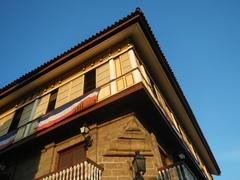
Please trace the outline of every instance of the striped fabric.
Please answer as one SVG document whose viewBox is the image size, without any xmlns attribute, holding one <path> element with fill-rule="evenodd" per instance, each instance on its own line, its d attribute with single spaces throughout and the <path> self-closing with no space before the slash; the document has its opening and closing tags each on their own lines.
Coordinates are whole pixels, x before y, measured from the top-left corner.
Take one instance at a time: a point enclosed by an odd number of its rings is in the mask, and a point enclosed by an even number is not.
<svg viewBox="0 0 240 180">
<path fill-rule="evenodd" d="M 47 128 L 57 123 L 74 114 L 95 104 L 97 100 L 98 92 L 99 94 L 99 89 L 95 89 L 95 90 L 68 103 L 54 110 L 48 114 L 40 118 L 39 121 L 38 125 L 36 130 L 39 131 Z"/>
<path fill-rule="evenodd" d="M 0 150 L 1 150 L 8 146 L 14 142 L 14 137 L 15 139 L 16 133 L 18 131 L 13 131 L 1 137 L 0 138 Z"/>
</svg>

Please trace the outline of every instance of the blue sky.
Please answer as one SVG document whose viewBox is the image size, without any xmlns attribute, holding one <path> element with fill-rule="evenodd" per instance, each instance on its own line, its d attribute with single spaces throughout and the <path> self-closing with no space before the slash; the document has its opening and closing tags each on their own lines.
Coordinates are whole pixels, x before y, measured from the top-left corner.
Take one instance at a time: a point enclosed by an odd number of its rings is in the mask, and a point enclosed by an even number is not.
<svg viewBox="0 0 240 180">
<path fill-rule="evenodd" d="M 5 85 L 54 57 L 104 28 L 120 18 L 128 14 L 138 6 L 142 9 L 150 25 L 184 92 L 217 160 L 222 171 L 222 175 L 214 179 L 240 180 L 240 173 L 236 173 L 240 170 L 240 121 L 238 117 L 240 96 L 240 45 L 240 1 L 234 0 L 205 0 L 199 1 L 187 0 L 129 1 L 125 0 L 119 1 L 65 1 L 61 0 L 51 1 L 43 0 L 39 1 L 27 0 L 23 1 L 11 0 L 0 0 L 0 59 L 1 65 L 0 78 L 0 88 Z"/>
</svg>

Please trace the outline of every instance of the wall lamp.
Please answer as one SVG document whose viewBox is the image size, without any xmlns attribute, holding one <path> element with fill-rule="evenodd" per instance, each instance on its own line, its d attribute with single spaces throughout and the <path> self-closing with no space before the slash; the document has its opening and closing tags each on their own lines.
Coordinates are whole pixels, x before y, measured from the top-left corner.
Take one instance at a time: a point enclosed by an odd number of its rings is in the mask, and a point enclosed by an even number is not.
<svg viewBox="0 0 240 180">
<path fill-rule="evenodd" d="M 184 161 L 185 159 L 185 155 L 182 153 L 181 152 L 178 156 L 181 161 Z"/>
<path fill-rule="evenodd" d="M 133 167 L 135 172 L 135 176 L 134 180 L 144 180 L 143 176 L 146 171 L 146 160 L 142 154 L 141 156 L 139 151 L 136 151 L 135 154 L 134 158 L 132 162 Z"/>
<path fill-rule="evenodd" d="M 90 129 L 89 128 L 86 124 L 86 123 L 81 127 L 80 128 L 80 132 L 84 137 L 85 148 L 87 149 L 92 146 L 92 142 L 93 140 L 91 136 L 89 134 Z"/>
</svg>

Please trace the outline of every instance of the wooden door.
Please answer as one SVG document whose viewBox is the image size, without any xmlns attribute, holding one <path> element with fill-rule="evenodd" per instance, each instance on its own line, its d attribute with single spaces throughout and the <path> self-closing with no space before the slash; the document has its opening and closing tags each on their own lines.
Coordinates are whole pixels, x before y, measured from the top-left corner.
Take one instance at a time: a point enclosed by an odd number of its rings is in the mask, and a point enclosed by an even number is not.
<svg viewBox="0 0 240 180">
<path fill-rule="evenodd" d="M 59 155 L 59 157 L 58 170 L 62 170 L 70 167 L 76 164 L 85 160 L 86 158 L 86 151 L 83 143 L 76 145 L 60 152 Z"/>
</svg>

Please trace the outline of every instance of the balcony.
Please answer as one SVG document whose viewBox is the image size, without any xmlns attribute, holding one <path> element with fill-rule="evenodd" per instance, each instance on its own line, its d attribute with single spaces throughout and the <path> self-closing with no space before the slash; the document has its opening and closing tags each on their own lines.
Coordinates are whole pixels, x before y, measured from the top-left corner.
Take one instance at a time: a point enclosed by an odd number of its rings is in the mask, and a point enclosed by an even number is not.
<svg viewBox="0 0 240 180">
<path fill-rule="evenodd" d="M 43 115 L 26 123 L 20 126 L 15 130 L 1 137 L 0 138 L 0 143 L 3 142 L 5 143 L 1 146 L 0 145 L 0 150 L 4 149 L 4 148 L 21 140 L 31 135 L 36 134 L 44 129 L 49 127 L 63 120 L 72 115 L 89 107 L 122 91 L 140 82 L 143 83 L 149 93 L 165 115 L 174 130 L 179 134 L 178 126 L 175 119 L 173 115 L 167 107 L 163 99 L 159 100 L 160 96 L 160 92 L 153 85 L 150 81 L 143 67 L 139 65 L 139 67 L 134 68 L 118 77 L 112 79 L 93 90 L 87 94 L 84 94 L 78 98 L 67 103 L 55 109 L 51 112 Z M 68 115 L 62 115 L 62 112 L 68 110 L 66 109 L 71 109 L 72 112 L 65 113 Z M 74 103 L 79 105 L 73 107 Z M 89 100 L 84 102 L 84 98 L 85 99 Z M 43 123 L 47 121 L 49 123 Z M 156 91 L 157 95 L 154 93 Z M 61 115 L 61 117 L 58 116 Z"/>
<path fill-rule="evenodd" d="M 151 82 L 148 75 L 143 66 L 139 66 L 134 68 L 133 68 L 120 76 L 111 79 L 107 82 L 86 94 L 84 94 L 78 98 L 66 103 L 50 112 L 30 121 L 20 126 L 15 130 L 1 137 L 0 138 L 0 150 L 25 138 L 31 135 L 37 134 L 41 131 L 69 117 L 78 112 L 83 110 L 116 94 L 132 86 L 141 82 L 144 86 L 155 102 L 161 110 L 164 115 L 171 126 L 179 137 L 183 138 L 179 129 L 179 125 L 173 113 L 168 106 L 165 100 L 162 96 L 156 85 Z M 64 115 L 64 111 L 67 112 Z"/>
<path fill-rule="evenodd" d="M 103 168 L 95 163 L 89 159 L 86 159 L 86 160 L 82 162 L 63 170 L 59 171 L 53 172 L 49 174 L 36 179 L 37 180 L 91 180 L 101 180 L 102 178 L 102 174 Z"/>
<path fill-rule="evenodd" d="M 171 165 L 164 168 L 159 169 L 158 174 L 159 172 L 159 179 L 162 180 L 197 180 L 197 179 L 191 171 L 186 164 L 182 163 L 177 163 L 172 165 Z"/>
</svg>

